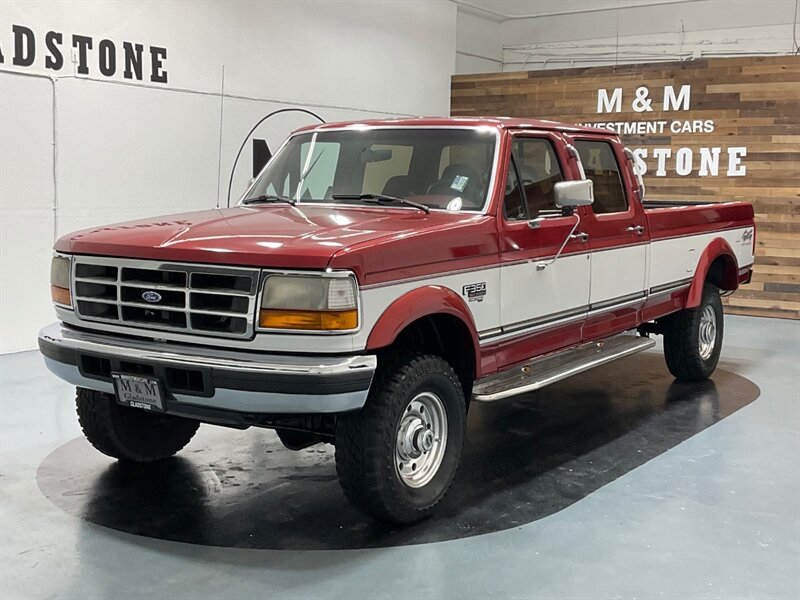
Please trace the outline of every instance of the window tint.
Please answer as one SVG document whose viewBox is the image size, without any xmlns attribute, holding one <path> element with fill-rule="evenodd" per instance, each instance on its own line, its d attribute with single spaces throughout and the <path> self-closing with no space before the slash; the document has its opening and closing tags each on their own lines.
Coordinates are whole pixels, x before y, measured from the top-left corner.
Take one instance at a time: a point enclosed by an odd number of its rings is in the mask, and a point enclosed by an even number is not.
<svg viewBox="0 0 800 600">
<path fill-rule="evenodd" d="M 359 201 L 349 198 L 333 199 L 334 195 L 382 194 L 406 197 L 410 196 L 432 208 L 451 210 L 479 210 L 484 206 L 493 169 L 496 131 L 475 129 L 419 129 L 403 127 L 310 132 L 294 135 L 273 159 L 249 191 L 248 199 L 267 193 L 281 194 L 303 202 L 323 201 L 350 204 Z"/>
<path fill-rule="evenodd" d="M 366 149 L 364 153 L 368 161 L 365 165 L 361 193 L 381 193 L 403 197 L 414 194 L 406 184 L 408 177 L 412 155 L 413 147 L 405 145 L 373 144 Z"/>
<path fill-rule="evenodd" d="M 549 140 L 536 138 L 515 138 L 512 150 L 524 191 L 524 196 L 527 209 L 528 219 L 553 212 L 560 214 L 555 204 L 554 184 L 563 180 L 560 167 L 552 145 Z"/>
<path fill-rule="evenodd" d="M 480 167 L 490 161 L 494 150 L 485 144 L 477 143 L 466 144 L 451 144 L 443 147 L 440 153 L 438 169 L 438 181 L 428 188 L 428 193 L 454 197 L 462 199 L 458 202 L 465 209 L 479 209 L 482 205 L 482 198 L 485 197 L 491 172 Z"/>
<path fill-rule="evenodd" d="M 335 142 L 317 142 L 314 146 L 313 155 L 309 158 L 308 153 L 311 146 L 311 142 L 302 144 L 300 155 L 300 162 L 306 175 L 296 196 L 301 199 L 318 198 L 330 198 L 339 156 L 340 144 Z"/>
<path fill-rule="evenodd" d="M 587 178 L 593 181 L 595 199 L 591 209 L 597 214 L 627 211 L 628 206 L 618 165 L 612 146 L 608 142 L 592 141 L 576 141 L 575 146 L 581 158 Z"/>
<path fill-rule="evenodd" d="M 509 162 L 508 175 L 507 173 L 504 207 L 504 214 L 507 220 L 528 220 L 526 208 L 517 176 L 513 158 Z"/>
</svg>

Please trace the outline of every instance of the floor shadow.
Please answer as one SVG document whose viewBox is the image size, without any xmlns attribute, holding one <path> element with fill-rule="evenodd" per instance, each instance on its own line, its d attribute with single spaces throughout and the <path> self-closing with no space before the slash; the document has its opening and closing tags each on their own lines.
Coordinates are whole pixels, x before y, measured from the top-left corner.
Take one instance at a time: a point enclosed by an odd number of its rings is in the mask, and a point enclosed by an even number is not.
<svg viewBox="0 0 800 600">
<path fill-rule="evenodd" d="M 599 368 L 536 392 L 493 404 L 474 404 L 470 410 L 465 451 L 456 483 L 433 518 L 409 528 L 392 528 L 361 515 L 347 503 L 337 484 L 331 445 L 321 445 L 297 453 L 284 449 L 273 432 L 262 430 L 237 431 L 205 426 L 181 455 L 157 465 L 132 466 L 115 463 L 92 449 L 82 437 L 57 448 L 42 462 L 36 475 L 42 493 L 65 511 L 102 526 L 154 538 L 227 547 L 287 549 L 334 549 L 395 546 L 455 539 L 512 528 L 539 519 L 564 508 L 756 400 L 760 392 L 755 383 L 729 372 L 719 369 L 712 380 L 693 385 L 675 382 L 665 369 L 661 355 L 645 352 Z"/>
</svg>

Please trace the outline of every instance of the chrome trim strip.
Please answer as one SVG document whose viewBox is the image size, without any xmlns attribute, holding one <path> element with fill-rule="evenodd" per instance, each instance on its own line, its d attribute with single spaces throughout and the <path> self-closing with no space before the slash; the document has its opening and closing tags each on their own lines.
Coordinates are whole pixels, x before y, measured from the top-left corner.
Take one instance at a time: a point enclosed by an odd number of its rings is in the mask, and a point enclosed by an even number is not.
<svg viewBox="0 0 800 600">
<path fill-rule="evenodd" d="M 495 329 L 479 333 L 479 342 L 481 346 L 532 334 L 615 309 L 643 302 L 647 299 L 648 295 L 644 292 L 624 296 L 593 305 L 589 305 L 556 313 L 530 320 L 520 322 L 500 328 L 501 334 L 493 333 Z"/>
<path fill-rule="evenodd" d="M 498 327 L 499 328 L 494 328 L 483 331 L 478 334 L 479 340 L 480 341 L 502 334 L 502 328 Z"/>
<path fill-rule="evenodd" d="M 552 319 L 548 317 L 543 317 L 544 321 L 540 324 L 508 333 L 504 332 L 500 335 L 497 335 L 483 339 L 478 339 L 481 346 L 505 341 L 526 335 L 537 333 L 543 331 L 578 320 L 586 318 L 586 307 L 583 307 L 580 312 L 573 315 L 560 318 Z"/>
<path fill-rule="evenodd" d="M 216 388 L 215 394 L 211 398 L 179 394 L 172 394 L 177 403 L 230 411 L 280 414 L 315 413 L 336 413 L 359 409 L 364 406 L 369 390 L 327 395 L 303 395 L 254 392 L 221 388 Z M 43 356 L 47 368 L 59 378 L 75 386 L 112 394 L 116 393 L 112 383 L 86 377 L 80 373 L 78 367 L 62 363 Z M 180 407 L 173 405 L 175 412 L 181 413 Z"/>
<path fill-rule="evenodd" d="M 633 299 L 611 305 L 607 305 L 596 309 L 591 310 L 587 313 L 587 317 L 590 317 L 605 313 L 620 308 L 622 308 L 644 302 L 648 298 L 644 294 Z"/>
<path fill-rule="evenodd" d="M 222 368 L 239 372 L 256 374 L 321 375 L 335 375 L 361 370 L 374 370 L 378 364 L 375 355 L 327 356 L 273 355 L 193 346 L 179 346 L 138 339 L 121 338 L 73 329 L 56 322 L 42 329 L 39 334 L 39 338 L 60 347 L 136 361 L 149 361 L 204 368 Z"/>
<path fill-rule="evenodd" d="M 178 394 L 172 394 L 179 403 L 238 412 L 286 414 L 308 413 L 319 414 L 335 413 L 361 409 L 365 405 L 369 390 L 326 395 L 290 394 L 271 392 L 267 393 L 217 388 L 216 392 L 211 398 Z"/>
<path fill-rule="evenodd" d="M 687 278 L 685 279 L 655 286 L 650 288 L 649 295 L 659 295 L 664 293 L 678 290 L 691 285 L 693 278 Z"/>
<path fill-rule="evenodd" d="M 512 333 L 532 327 L 545 324 L 549 322 L 563 319 L 585 313 L 589 307 L 585 305 L 583 306 L 566 310 L 536 318 L 514 323 L 501 327 L 504 333 Z"/>
<path fill-rule="evenodd" d="M 647 295 L 646 291 L 613 298 L 608 300 L 592 304 L 590 304 L 589 309 L 590 314 L 608 308 L 615 308 L 640 301 L 645 299 Z"/>
</svg>

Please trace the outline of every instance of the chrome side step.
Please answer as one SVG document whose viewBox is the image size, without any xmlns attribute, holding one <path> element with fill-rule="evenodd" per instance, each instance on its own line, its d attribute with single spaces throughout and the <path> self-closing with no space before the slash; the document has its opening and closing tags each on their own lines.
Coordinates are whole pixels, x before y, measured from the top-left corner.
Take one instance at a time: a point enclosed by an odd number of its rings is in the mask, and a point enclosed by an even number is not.
<svg viewBox="0 0 800 600">
<path fill-rule="evenodd" d="M 477 401 L 489 402 L 536 390 L 571 376 L 620 358 L 654 347 L 655 341 L 649 338 L 628 334 L 622 334 L 601 341 L 589 343 L 533 360 L 525 364 L 482 379 L 475 383 L 472 399 Z"/>
</svg>

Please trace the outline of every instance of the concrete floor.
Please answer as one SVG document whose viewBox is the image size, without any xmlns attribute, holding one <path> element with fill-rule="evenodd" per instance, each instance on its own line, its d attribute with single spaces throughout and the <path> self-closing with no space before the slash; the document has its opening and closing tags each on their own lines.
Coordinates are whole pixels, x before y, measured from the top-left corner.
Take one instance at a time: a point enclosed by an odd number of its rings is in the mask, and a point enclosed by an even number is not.
<svg viewBox="0 0 800 600">
<path fill-rule="evenodd" d="M 761 390 L 760 398 L 555 513 L 518 527 L 452 541 L 358 550 L 274 550 L 218 547 L 142 537 L 96 525 L 67 513 L 40 492 L 36 470 L 52 452 L 80 435 L 72 403 L 73 389 L 48 374 L 36 352 L 0 356 L 0 598 L 37 597 L 78 598 L 128 598 L 267 597 L 280 594 L 282 598 L 336 597 L 349 598 L 617 598 L 800 598 L 800 322 L 727 316 L 725 344 L 719 368 L 753 381 Z"/>
</svg>

